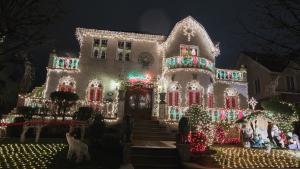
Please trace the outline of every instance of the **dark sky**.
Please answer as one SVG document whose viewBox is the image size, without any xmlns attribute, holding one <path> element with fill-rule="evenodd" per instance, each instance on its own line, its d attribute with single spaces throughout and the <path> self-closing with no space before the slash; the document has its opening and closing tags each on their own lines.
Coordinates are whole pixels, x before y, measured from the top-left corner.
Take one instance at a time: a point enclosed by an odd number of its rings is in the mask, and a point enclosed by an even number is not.
<svg viewBox="0 0 300 169">
<path fill-rule="evenodd" d="M 36 85 L 40 85 L 45 82 L 46 74 L 46 68 L 50 51 L 55 48 L 60 53 L 70 53 L 77 56 L 79 51 L 79 46 L 75 36 L 75 28 L 78 27 L 98 29 L 105 29 L 118 31 L 137 32 L 168 35 L 176 22 L 190 15 L 203 25 L 214 42 L 220 42 L 221 55 L 217 59 L 217 66 L 222 67 L 231 67 L 235 66 L 240 51 L 244 49 L 245 44 L 245 39 L 241 33 L 242 29 L 238 22 L 238 17 L 246 22 L 253 11 L 253 3 L 249 0 L 158 0 L 118 0 L 63 0 L 62 6 L 66 13 L 60 20 L 49 28 L 48 35 L 53 41 L 52 44 L 42 47 L 33 53 L 34 57 L 34 64 L 36 68 Z"/>
</svg>

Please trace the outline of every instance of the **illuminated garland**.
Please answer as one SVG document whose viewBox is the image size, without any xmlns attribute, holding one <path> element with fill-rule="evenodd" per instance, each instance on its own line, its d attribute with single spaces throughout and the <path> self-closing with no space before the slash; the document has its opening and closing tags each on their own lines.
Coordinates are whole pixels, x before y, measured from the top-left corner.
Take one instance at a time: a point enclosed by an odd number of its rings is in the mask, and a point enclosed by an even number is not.
<svg viewBox="0 0 300 169">
<path fill-rule="evenodd" d="M 176 56 L 174 57 L 170 57 L 165 59 L 165 63 L 166 65 L 169 69 L 180 68 L 199 68 L 206 69 L 212 72 L 214 71 L 215 67 L 214 63 L 207 59 L 201 57 L 191 56 Z"/>
</svg>

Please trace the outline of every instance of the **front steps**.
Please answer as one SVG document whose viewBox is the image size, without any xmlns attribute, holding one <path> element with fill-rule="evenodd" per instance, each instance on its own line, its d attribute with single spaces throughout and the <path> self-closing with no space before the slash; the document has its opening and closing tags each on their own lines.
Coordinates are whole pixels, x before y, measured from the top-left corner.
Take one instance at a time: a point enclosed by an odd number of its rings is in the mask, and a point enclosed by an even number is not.
<svg viewBox="0 0 300 169">
<path fill-rule="evenodd" d="M 131 161 L 134 167 L 134 169 L 179 169 L 179 159 L 177 155 L 177 151 L 176 148 L 160 148 L 132 147 L 131 150 Z"/>
<path fill-rule="evenodd" d="M 175 141 L 176 138 L 175 135 L 170 134 L 165 127 L 160 126 L 158 121 L 153 121 L 149 120 L 147 121 L 137 121 L 134 123 L 134 127 L 132 135 L 133 136 L 133 140 L 138 140 L 157 141 Z"/>
<path fill-rule="evenodd" d="M 178 155 L 177 150 L 175 147 L 175 136 L 168 132 L 166 128 L 159 125 L 159 121 L 153 121 L 147 120 L 149 121 L 137 121 L 134 123 L 134 127 L 132 135 L 133 139 L 133 144 L 130 151 L 131 158 L 131 162 L 135 169 L 180 169 L 179 165 L 180 161 Z"/>
</svg>

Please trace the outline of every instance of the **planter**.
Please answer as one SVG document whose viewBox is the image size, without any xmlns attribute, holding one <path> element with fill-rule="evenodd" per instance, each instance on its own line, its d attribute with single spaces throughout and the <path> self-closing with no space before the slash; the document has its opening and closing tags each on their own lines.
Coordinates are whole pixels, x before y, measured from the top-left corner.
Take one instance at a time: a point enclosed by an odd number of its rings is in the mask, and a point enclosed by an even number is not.
<svg viewBox="0 0 300 169">
<path fill-rule="evenodd" d="M 190 149 L 190 145 L 188 144 L 176 144 L 177 150 L 178 150 L 181 161 L 188 162 L 186 161 L 190 161 L 191 156 Z"/>
</svg>

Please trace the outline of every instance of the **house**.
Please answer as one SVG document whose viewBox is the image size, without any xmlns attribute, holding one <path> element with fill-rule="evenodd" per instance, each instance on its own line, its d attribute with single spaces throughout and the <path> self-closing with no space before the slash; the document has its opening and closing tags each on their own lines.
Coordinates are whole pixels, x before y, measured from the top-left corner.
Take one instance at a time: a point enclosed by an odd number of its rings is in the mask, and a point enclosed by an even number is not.
<svg viewBox="0 0 300 169">
<path fill-rule="evenodd" d="M 58 56 L 55 51 L 50 54 L 49 64 L 47 68 L 47 75 L 42 98 L 48 101 L 51 93 L 55 91 L 66 91 L 78 93 L 80 100 L 77 106 L 90 106 L 101 112 L 108 118 L 122 117 L 126 114 L 131 114 L 136 119 L 156 119 L 176 121 L 185 114 L 187 110 L 192 104 L 201 105 L 215 116 L 216 120 L 230 117 L 234 120 L 248 108 L 248 97 L 247 74 L 246 69 L 220 69 L 215 67 L 215 61 L 220 53 L 219 44 L 214 44 L 203 26 L 192 17 L 188 16 L 176 24 L 168 36 L 104 30 L 77 28 L 76 34 L 80 47 L 79 57 L 63 56 Z"/>
<path fill-rule="evenodd" d="M 238 65 L 243 65 L 247 68 L 248 88 L 249 97 L 253 97 L 259 100 L 267 99 L 272 97 L 277 96 L 281 99 L 287 102 L 296 103 L 300 103 L 300 67 L 297 61 L 286 58 L 288 57 L 269 55 L 271 54 L 263 54 L 252 52 L 243 52 L 240 56 Z"/>
</svg>

